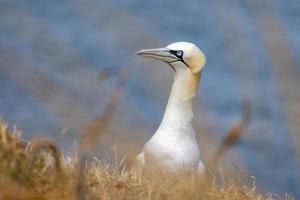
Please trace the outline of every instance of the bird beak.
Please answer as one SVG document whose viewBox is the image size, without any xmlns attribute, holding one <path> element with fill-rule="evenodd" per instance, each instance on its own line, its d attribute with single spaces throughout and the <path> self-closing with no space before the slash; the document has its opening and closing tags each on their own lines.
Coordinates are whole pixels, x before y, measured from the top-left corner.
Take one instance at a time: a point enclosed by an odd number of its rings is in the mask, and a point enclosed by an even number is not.
<svg viewBox="0 0 300 200">
<path fill-rule="evenodd" d="M 174 55 L 170 53 L 170 49 L 166 48 L 156 48 L 154 49 L 143 49 L 137 52 L 136 54 L 143 57 L 151 58 L 163 61 L 168 63 L 173 62 L 178 60 L 178 58 Z"/>
</svg>

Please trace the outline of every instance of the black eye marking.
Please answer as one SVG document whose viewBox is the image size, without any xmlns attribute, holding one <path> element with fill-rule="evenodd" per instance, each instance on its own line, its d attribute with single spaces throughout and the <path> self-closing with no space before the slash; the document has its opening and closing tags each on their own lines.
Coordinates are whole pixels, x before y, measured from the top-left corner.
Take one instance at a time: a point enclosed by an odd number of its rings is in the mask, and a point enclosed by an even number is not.
<svg viewBox="0 0 300 200">
<path fill-rule="evenodd" d="M 182 62 L 183 58 L 183 51 L 181 50 L 170 50 L 170 53 L 174 55 L 180 59 Z"/>
<path fill-rule="evenodd" d="M 182 50 L 170 50 L 169 52 L 177 57 L 179 60 L 180 61 L 183 63 L 188 67 L 189 67 L 185 62 L 183 59 L 183 54 L 184 54 Z M 172 62 L 177 62 L 175 61 L 174 61 Z"/>
</svg>

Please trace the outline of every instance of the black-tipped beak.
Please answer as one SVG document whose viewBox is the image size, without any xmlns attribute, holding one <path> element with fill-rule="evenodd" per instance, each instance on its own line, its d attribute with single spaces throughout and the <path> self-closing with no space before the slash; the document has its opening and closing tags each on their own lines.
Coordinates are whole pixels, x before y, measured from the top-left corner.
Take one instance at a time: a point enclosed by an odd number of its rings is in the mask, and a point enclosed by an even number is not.
<svg viewBox="0 0 300 200">
<path fill-rule="evenodd" d="M 163 61 L 169 63 L 169 62 L 173 62 L 179 59 L 174 55 L 170 53 L 170 49 L 166 48 L 156 48 L 154 49 L 144 49 L 137 52 L 136 54 L 141 56 L 144 57 L 151 58 Z"/>
</svg>

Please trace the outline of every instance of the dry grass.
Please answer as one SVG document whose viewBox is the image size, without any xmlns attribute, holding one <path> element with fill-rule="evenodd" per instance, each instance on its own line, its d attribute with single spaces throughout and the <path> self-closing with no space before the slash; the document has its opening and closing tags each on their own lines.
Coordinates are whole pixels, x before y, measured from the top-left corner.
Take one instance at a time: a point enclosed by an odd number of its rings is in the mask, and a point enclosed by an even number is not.
<svg viewBox="0 0 300 200">
<path fill-rule="evenodd" d="M 65 159 L 60 155 L 60 151 L 53 141 L 46 140 L 42 140 L 31 142 L 24 142 L 20 137 L 20 132 L 16 130 L 10 130 L 2 120 L 0 123 L 0 199 L 74 199 L 78 198 L 83 199 L 205 199 L 209 200 L 224 199 L 247 199 L 251 200 L 268 199 L 279 199 L 271 196 L 265 197 L 255 193 L 255 186 L 249 188 L 229 182 L 225 184 L 215 184 L 214 181 L 204 180 L 194 175 L 187 175 L 179 174 L 175 176 L 164 174 L 154 177 L 148 177 L 140 175 L 133 175 L 128 173 L 119 166 L 113 166 L 97 160 L 87 161 L 84 166 L 83 180 L 79 180 L 78 169 L 78 163 L 79 159 Z M 82 182 L 81 195 L 78 197 L 78 180 Z"/>
</svg>

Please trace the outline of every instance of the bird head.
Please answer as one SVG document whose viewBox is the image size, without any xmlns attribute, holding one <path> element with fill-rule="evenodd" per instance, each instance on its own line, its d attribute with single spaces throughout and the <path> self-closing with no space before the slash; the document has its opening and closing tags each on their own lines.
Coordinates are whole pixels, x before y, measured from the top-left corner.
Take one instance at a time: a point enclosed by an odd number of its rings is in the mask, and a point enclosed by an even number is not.
<svg viewBox="0 0 300 200">
<path fill-rule="evenodd" d="M 169 44 L 166 48 L 145 49 L 138 51 L 137 54 L 143 57 L 146 57 L 155 59 L 160 60 L 167 63 L 172 67 L 175 72 L 181 70 L 181 69 L 185 70 L 189 70 L 191 73 L 195 74 L 199 74 L 203 68 L 205 64 L 206 59 L 204 54 L 195 44 L 187 42 L 177 42 Z"/>
</svg>

